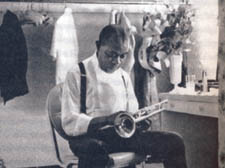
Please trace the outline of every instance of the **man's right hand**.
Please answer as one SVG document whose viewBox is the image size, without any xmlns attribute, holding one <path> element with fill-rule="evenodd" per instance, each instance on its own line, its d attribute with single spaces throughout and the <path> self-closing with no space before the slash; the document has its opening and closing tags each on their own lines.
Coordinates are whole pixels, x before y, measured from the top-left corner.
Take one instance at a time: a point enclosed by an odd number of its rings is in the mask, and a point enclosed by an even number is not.
<svg viewBox="0 0 225 168">
<path fill-rule="evenodd" d="M 88 127 L 88 133 L 97 133 L 95 132 L 102 128 L 108 125 L 113 126 L 114 126 L 115 121 L 116 117 L 122 113 L 127 113 L 123 111 L 118 111 L 120 112 L 117 112 L 108 116 L 96 117 L 91 120 Z"/>
</svg>

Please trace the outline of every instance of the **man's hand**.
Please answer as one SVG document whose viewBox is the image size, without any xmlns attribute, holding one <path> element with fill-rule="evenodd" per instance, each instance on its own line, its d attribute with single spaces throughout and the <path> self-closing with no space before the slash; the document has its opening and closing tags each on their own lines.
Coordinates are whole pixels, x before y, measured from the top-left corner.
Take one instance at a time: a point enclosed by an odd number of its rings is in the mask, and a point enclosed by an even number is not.
<svg viewBox="0 0 225 168">
<path fill-rule="evenodd" d="M 115 124 L 115 120 L 118 115 L 125 113 L 128 113 L 124 111 L 120 111 L 118 112 L 117 112 L 108 116 L 107 119 L 108 125 L 114 125 Z"/>
<path fill-rule="evenodd" d="M 106 126 L 111 125 L 109 126 L 114 126 L 116 117 L 121 114 L 123 113 L 127 113 L 123 111 L 118 111 L 120 112 L 117 112 L 108 116 L 96 117 L 91 120 L 88 127 L 88 131 L 87 132 L 91 134 L 94 133 L 100 129 Z"/>
<path fill-rule="evenodd" d="M 145 131 L 149 130 L 150 126 L 151 128 L 152 122 L 150 119 L 145 119 L 147 120 L 142 120 L 142 121 L 136 124 L 136 126 L 137 130 L 141 131 Z"/>
</svg>

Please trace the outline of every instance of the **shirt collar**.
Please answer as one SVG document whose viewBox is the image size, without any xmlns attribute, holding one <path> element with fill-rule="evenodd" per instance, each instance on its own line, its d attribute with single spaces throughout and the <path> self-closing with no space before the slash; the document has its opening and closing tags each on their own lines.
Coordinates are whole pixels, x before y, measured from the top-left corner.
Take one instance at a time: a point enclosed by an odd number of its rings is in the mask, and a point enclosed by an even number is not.
<svg viewBox="0 0 225 168">
<path fill-rule="evenodd" d="M 94 65 L 96 71 L 107 74 L 110 75 L 108 74 L 113 74 L 118 72 L 121 71 L 121 68 L 120 68 L 114 72 L 112 73 L 108 73 L 104 71 L 100 68 L 99 63 L 97 56 L 97 55 L 96 51 L 92 56 L 92 61 Z"/>
</svg>

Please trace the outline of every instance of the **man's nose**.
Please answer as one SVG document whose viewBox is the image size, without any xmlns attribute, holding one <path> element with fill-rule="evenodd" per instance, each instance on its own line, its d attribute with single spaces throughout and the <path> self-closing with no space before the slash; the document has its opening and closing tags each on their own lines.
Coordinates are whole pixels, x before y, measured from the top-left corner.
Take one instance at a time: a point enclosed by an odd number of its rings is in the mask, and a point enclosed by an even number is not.
<svg viewBox="0 0 225 168">
<path fill-rule="evenodd" d="M 115 58 L 114 57 L 113 62 L 115 64 L 120 64 L 121 62 L 121 58 L 119 56 Z"/>
</svg>

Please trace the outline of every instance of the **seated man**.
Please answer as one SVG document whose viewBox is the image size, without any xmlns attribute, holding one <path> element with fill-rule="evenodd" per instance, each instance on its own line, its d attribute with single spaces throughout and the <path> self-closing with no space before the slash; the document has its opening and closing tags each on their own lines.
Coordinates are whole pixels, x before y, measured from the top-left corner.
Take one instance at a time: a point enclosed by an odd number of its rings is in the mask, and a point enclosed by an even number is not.
<svg viewBox="0 0 225 168">
<path fill-rule="evenodd" d="M 84 68 L 86 72 L 86 92 L 83 96 L 81 93 L 82 87 L 80 90 L 82 77 L 79 66 L 76 66 L 68 72 L 63 88 L 62 101 L 62 124 L 63 128 L 68 135 L 75 137 L 75 138 L 69 140 L 69 146 L 73 153 L 81 160 L 85 160 L 83 167 L 90 168 L 94 167 L 99 168 L 105 167 L 110 161 L 108 154 L 113 152 L 132 151 L 145 155 L 150 155 L 157 160 L 161 160 L 166 168 L 186 168 L 185 149 L 182 138 L 176 134 L 167 132 L 145 131 L 136 130 L 135 134 L 129 138 L 122 138 L 115 132 L 113 127 L 110 127 L 106 129 L 99 129 L 105 126 L 114 126 L 114 121 L 116 116 L 124 112 L 135 113 L 138 109 L 138 105 L 129 75 L 120 67 L 129 52 L 129 36 L 122 27 L 115 25 L 107 25 L 102 30 L 100 34 L 99 39 L 96 43 L 97 50 L 94 55 L 83 61 Z"/>
</svg>

